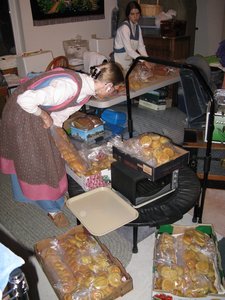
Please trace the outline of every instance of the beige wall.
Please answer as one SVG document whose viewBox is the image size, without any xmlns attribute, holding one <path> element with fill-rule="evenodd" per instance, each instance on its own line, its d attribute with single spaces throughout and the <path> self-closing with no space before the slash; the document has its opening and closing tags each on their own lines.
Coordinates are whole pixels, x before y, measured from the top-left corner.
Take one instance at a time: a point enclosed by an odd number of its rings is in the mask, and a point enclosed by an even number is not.
<svg viewBox="0 0 225 300">
<path fill-rule="evenodd" d="M 29 0 L 23 0 L 19 2 L 21 15 L 22 29 L 24 36 L 24 47 L 23 51 L 35 51 L 40 49 L 47 50 L 52 50 L 54 56 L 64 54 L 63 46 L 62 42 L 65 40 L 72 39 L 78 34 L 82 36 L 83 39 L 90 39 L 92 34 L 97 34 L 97 37 L 107 37 L 107 38 L 111 36 L 111 14 L 112 10 L 115 6 L 117 0 L 105 0 L 105 19 L 91 21 L 75 22 L 61 24 L 57 24 L 44 26 L 33 26 L 32 16 L 30 2 Z"/>
<path fill-rule="evenodd" d="M 197 6 L 196 27 L 199 29 L 196 31 L 195 42 L 195 54 L 200 54 L 205 56 L 214 55 L 218 48 L 219 42 L 225 39 L 224 35 L 225 31 L 224 27 L 225 25 L 224 21 L 225 15 L 225 0 L 197 0 Z"/>
<path fill-rule="evenodd" d="M 111 12 L 118 0 L 105 0 L 105 19 L 92 21 L 76 22 L 55 25 L 41 26 L 33 26 L 33 23 L 30 4 L 30 0 L 9 0 L 12 1 L 18 1 L 20 6 L 21 14 L 22 31 L 24 34 L 24 38 L 23 51 L 35 51 L 39 49 L 48 50 L 52 50 L 54 56 L 64 54 L 62 43 L 63 40 L 67 40 L 75 37 L 76 34 L 80 34 L 84 39 L 89 39 L 92 34 L 97 34 L 98 37 L 111 37 Z M 201 54 L 206 56 L 214 54 L 218 47 L 219 42 L 225 38 L 224 20 L 225 12 L 225 0 L 197 0 L 197 9 L 196 26 L 198 29 L 196 32 L 194 54 Z"/>
</svg>

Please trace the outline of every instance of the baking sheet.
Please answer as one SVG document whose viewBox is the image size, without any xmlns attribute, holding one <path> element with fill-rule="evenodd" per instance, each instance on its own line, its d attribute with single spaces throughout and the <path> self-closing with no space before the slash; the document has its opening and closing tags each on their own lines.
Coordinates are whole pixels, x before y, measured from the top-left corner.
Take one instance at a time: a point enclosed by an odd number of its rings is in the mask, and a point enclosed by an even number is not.
<svg viewBox="0 0 225 300">
<path fill-rule="evenodd" d="M 106 234 L 134 220 L 138 217 L 138 211 L 130 205 L 115 192 L 109 188 L 105 187 L 101 187 L 71 198 L 65 203 L 72 212 L 86 228 L 90 233 L 96 236 L 101 236 Z"/>
</svg>

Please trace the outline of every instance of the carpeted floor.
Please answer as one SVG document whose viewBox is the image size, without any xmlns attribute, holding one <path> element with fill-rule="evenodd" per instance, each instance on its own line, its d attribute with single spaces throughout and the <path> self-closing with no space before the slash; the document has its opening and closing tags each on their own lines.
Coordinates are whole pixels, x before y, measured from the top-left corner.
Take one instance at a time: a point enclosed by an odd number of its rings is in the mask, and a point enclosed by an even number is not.
<svg viewBox="0 0 225 300">
<path fill-rule="evenodd" d="M 0 174 L 0 221 L 3 227 L 7 229 L 12 235 L 21 245 L 30 250 L 33 250 L 33 246 L 39 241 L 46 238 L 55 236 L 64 233 L 68 229 L 60 229 L 56 227 L 41 209 L 31 204 L 27 204 L 19 203 L 13 200 L 10 177 L 7 175 Z M 115 231 L 98 238 L 105 244 L 114 256 L 118 258 L 124 266 L 128 265 L 132 256 L 132 243 L 121 234 Z M 76 218 L 65 206 L 64 211 L 70 222 L 70 228 L 76 226 Z M 128 235 L 131 239 L 132 232 L 127 227 Z"/>
<path fill-rule="evenodd" d="M 176 107 L 172 107 L 165 110 L 161 110 L 157 111 L 140 107 L 133 105 L 132 108 L 132 115 L 134 130 L 134 135 L 149 131 L 150 132 L 154 132 L 169 137 L 175 144 L 182 145 L 184 136 L 184 130 L 186 123 L 186 115 L 182 112 Z M 127 111 L 127 106 L 120 104 L 115 106 L 115 110 L 125 112 Z"/>
</svg>

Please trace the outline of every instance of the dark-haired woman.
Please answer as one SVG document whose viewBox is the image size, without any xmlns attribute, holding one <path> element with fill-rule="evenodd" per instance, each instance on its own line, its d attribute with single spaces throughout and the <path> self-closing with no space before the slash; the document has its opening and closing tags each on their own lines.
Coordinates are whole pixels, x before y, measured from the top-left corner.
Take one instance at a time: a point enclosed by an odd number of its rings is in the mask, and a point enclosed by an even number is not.
<svg viewBox="0 0 225 300">
<path fill-rule="evenodd" d="M 125 74 L 132 63 L 133 59 L 137 58 L 139 56 L 148 56 L 143 40 L 141 28 L 138 23 L 141 16 L 141 7 L 136 1 L 132 1 L 127 4 L 126 11 L 126 19 L 117 30 L 117 32 L 114 41 L 114 58 L 115 62 L 119 63 L 123 69 Z M 149 66 L 149 63 L 143 62 L 148 66 Z"/>
</svg>

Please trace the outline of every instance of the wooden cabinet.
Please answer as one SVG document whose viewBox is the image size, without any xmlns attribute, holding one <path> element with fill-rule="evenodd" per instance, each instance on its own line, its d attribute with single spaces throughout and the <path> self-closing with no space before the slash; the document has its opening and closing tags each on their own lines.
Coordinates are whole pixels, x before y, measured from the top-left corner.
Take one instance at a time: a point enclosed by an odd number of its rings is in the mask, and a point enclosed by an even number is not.
<svg viewBox="0 0 225 300">
<path fill-rule="evenodd" d="M 148 55 L 154 57 L 169 60 L 183 60 L 189 56 L 190 56 L 190 38 L 189 36 L 167 37 L 155 36 L 157 37 L 149 36 L 145 36 L 143 37 L 146 48 Z"/>
<path fill-rule="evenodd" d="M 207 144 L 204 140 L 204 132 L 200 130 L 192 130 L 188 130 L 184 131 L 194 134 L 194 140 L 189 142 L 186 138 L 186 133 L 184 136 L 184 142 L 183 147 L 190 151 L 189 163 L 191 168 L 196 172 L 200 180 L 202 181 L 204 177 L 204 165 L 205 153 Z M 225 187 L 224 183 L 225 181 L 225 144 L 221 143 L 222 144 L 216 143 L 212 143 L 211 152 L 211 167 L 208 176 L 207 188 L 211 188 L 224 189 Z"/>
</svg>

